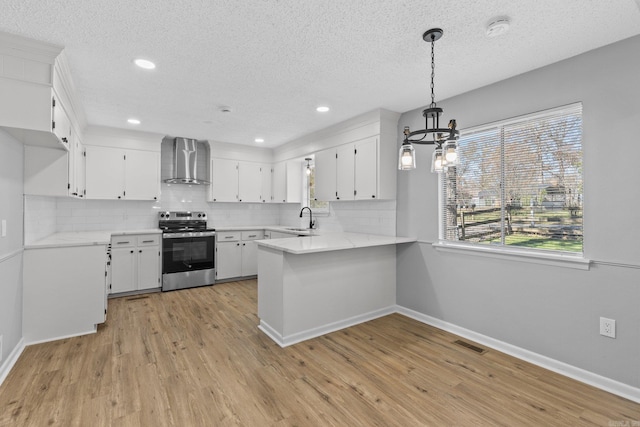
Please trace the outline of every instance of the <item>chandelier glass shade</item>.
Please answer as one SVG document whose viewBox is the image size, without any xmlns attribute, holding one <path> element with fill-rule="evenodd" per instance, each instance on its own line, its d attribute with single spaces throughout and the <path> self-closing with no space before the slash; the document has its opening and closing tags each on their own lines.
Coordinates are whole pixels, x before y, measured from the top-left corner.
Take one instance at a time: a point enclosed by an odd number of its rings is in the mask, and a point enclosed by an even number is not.
<svg viewBox="0 0 640 427">
<path fill-rule="evenodd" d="M 399 160 L 398 169 L 403 170 L 416 169 L 415 151 L 413 144 L 436 145 L 433 155 L 431 168 L 432 172 L 443 172 L 449 167 L 458 165 L 457 146 L 457 140 L 460 132 L 456 129 L 456 119 L 450 120 L 447 127 L 440 127 L 440 117 L 444 110 L 436 106 L 434 91 L 435 65 L 434 47 L 435 43 L 443 34 L 442 29 L 435 28 L 427 31 L 423 34 L 423 40 L 431 43 L 431 102 L 428 108 L 423 110 L 423 116 L 425 120 L 425 128 L 413 132 L 407 125 L 404 129 L 404 139 L 399 154 Z"/>
</svg>

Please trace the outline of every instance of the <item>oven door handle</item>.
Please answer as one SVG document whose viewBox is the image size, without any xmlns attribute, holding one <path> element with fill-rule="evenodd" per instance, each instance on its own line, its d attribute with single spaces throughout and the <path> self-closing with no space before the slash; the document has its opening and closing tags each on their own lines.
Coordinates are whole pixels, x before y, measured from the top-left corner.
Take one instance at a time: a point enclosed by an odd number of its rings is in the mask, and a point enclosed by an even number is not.
<svg viewBox="0 0 640 427">
<path fill-rule="evenodd" d="M 173 233 L 163 233 L 163 239 L 172 239 L 187 238 L 210 237 L 215 237 L 215 232 L 211 232 L 195 232 Z"/>
</svg>

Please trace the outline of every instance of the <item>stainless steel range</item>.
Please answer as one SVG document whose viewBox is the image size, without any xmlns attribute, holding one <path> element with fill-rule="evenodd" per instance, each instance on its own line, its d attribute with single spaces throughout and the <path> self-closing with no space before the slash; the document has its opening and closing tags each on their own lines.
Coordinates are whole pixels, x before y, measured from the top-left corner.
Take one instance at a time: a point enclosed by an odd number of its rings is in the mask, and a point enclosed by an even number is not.
<svg viewBox="0 0 640 427">
<path fill-rule="evenodd" d="M 162 256 L 162 291 L 167 291 L 215 284 L 215 229 L 207 229 L 207 218 L 204 212 L 167 212 L 159 212 L 159 228 L 163 231 Z"/>
</svg>

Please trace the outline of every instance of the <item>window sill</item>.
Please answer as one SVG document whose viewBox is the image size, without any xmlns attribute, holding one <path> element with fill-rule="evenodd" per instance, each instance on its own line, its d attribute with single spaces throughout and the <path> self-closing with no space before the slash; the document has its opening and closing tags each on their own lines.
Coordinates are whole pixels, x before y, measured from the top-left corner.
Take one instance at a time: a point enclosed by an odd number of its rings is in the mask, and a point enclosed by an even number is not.
<svg viewBox="0 0 640 427">
<path fill-rule="evenodd" d="M 524 262 L 569 268 L 584 270 L 589 270 L 591 261 L 585 258 L 581 255 L 538 252 L 509 248 L 490 246 L 476 246 L 446 242 L 436 242 L 431 245 L 438 251 L 480 256 L 491 258 Z"/>
</svg>

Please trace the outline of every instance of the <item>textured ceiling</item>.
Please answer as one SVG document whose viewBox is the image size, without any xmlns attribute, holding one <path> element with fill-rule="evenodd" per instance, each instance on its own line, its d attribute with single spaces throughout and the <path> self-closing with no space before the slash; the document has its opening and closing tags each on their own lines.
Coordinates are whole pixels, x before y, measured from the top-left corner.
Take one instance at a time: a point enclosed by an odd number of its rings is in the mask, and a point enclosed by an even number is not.
<svg viewBox="0 0 640 427">
<path fill-rule="evenodd" d="M 436 101 L 516 75 L 640 33 L 640 7 L 637 0 L 470 0 L 448 1 L 426 0 L 81 0 L 2 0 L 0 30 L 64 46 L 88 124 L 127 128 L 126 118 L 137 117 L 143 122 L 134 129 L 172 135 L 252 145 L 255 137 L 265 138 L 264 146 L 273 147 L 378 107 L 403 112 L 429 104 L 429 45 L 421 41 L 422 32 L 432 27 L 444 28 L 444 37 L 436 43 Z M 507 15 L 512 26 L 504 36 L 488 39 L 484 31 L 491 18 Z M 156 62 L 157 70 L 147 71 L 136 68 L 131 61 L 139 56 Z M 322 114 L 314 111 L 317 105 L 328 104 L 332 111 Z M 232 113 L 220 113 L 221 106 L 231 106 Z"/>
</svg>

